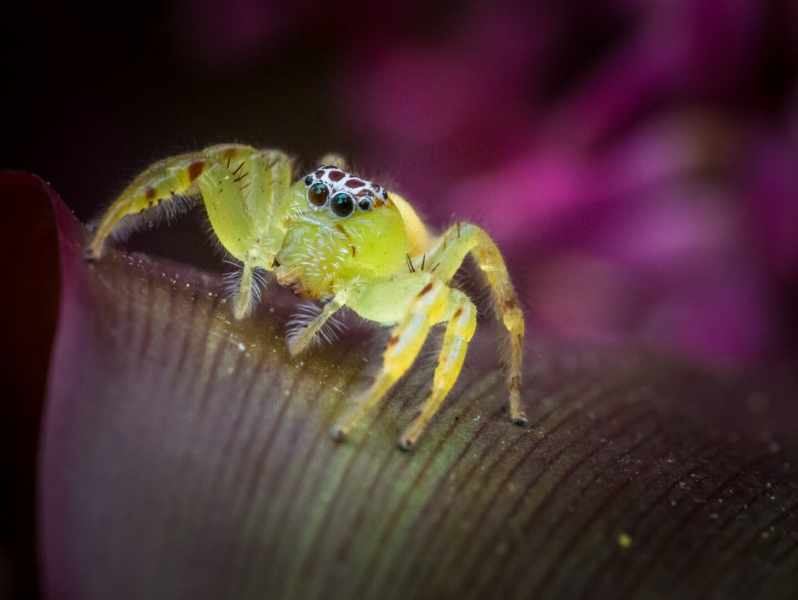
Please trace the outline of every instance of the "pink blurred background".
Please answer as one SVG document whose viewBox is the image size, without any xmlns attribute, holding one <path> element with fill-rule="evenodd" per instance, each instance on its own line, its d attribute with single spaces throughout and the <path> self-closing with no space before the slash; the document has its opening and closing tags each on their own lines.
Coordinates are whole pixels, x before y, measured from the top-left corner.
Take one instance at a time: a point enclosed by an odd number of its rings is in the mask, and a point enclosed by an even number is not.
<svg viewBox="0 0 798 600">
<path fill-rule="evenodd" d="M 749 368 L 796 356 L 798 337 L 798 5 L 791 0 L 616 0 L 388 1 L 378 4 L 362 1 L 171 0 L 101 8 L 92 5 L 46 6 L 34 1 L 19 19 L 21 44 L 8 64 L 13 118 L 3 125 L 3 165 L 32 170 L 46 178 L 85 221 L 151 161 L 226 140 L 278 147 L 294 153 L 305 168 L 331 149 L 347 154 L 362 171 L 409 197 L 434 226 L 447 226 L 455 215 L 486 227 L 505 252 L 532 327 L 547 334 L 603 344 L 634 344 L 714 365 Z M 203 262 L 194 247 L 177 257 Z"/>
</svg>

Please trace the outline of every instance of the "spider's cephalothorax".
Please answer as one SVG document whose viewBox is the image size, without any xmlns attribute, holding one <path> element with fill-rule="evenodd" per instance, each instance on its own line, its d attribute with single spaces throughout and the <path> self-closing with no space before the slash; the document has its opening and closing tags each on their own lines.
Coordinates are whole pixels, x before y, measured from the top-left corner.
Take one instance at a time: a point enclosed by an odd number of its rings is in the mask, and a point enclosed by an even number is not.
<svg viewBox="0 0 798 600">
<path fill-rule="evenodd" d="M 420 414 L 399 438 L 402 449 L 411 448 L 456 381 L 476 326 L 476 308 L 467 296 L 449 284 L 469 252 L 491 286 L 493 307 L 509 334 L 508 386 L 512 421 L 522 424 L 526 421 L 520 398 L 521 360 L 524 332 L 523 315 L 501 254 L 487 233 L 472 224 L 458 223 L 436 237 L 402 197 L 336 166 L 323 166 L 291 183 L 291 162 L 281 151 L 256 149 L 238 144 L 225 144 L 159 161 L 136 178 L 100 219 L 86 255 L 89 260 L 99 259 L 107 238 L 139 214 L 160 206 L 167 209 L 187 206 L 186 198 L 202 200 L 217 240 L 242 266 L 233 312 L 238 320 L 250 314 L 256 295 L 253 288 L 257 268 L 274 272 L 278 283 L 291 286 L 301 296 L 325 302 L 322 311 L 288 336 L 288 347 L 293 356 L 308 348 L 334 313 L 345 306 L 365 319 L 393 327 L 380 372 L 349 414 L 333 428 L 333 436 L 340 440 L 386 393 L 415 360 L 429 332 L 438 322 L 447 324 L 430 394 L 422 405 Z"/>
</svg>

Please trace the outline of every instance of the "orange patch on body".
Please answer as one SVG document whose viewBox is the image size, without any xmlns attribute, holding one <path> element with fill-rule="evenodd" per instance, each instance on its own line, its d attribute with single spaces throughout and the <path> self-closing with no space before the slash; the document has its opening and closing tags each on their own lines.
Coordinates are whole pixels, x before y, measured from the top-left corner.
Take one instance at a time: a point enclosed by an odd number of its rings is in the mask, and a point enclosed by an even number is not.
<svg viewBox="0 0 798 600">
<path fill-rule="evenodd" d="M 343 226 L 339 223 L 335 225 L 336 230 L 340 232 L 342 234 L 348 239 L 349 239 L 349 235 Z"/>
<path fill-rule="evenodd" d="M 418 297 L 422 297 L 430 291 L 431 291 L 433 287 L 433 283 L 430 282 L 419 292 Z"/>
<path fill-rule="evenodd" d="M 190 164 L 187 170 L 190 182 L 194 181 L 201 175 L 204 170 L 205 166 L 205 161 L 197 161 L 191 164 Z"/>
</svg>

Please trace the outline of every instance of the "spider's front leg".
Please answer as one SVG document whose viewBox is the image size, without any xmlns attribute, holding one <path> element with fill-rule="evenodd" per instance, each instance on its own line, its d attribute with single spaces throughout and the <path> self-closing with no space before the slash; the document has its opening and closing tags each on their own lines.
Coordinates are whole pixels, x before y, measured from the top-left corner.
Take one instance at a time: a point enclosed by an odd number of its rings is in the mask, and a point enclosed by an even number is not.
<svg viewBox="0 0 798 600">
<path fill-rule="evenodd" d="M 461 292 L 447 288 L 449 292 L 449 306 L 455 308 L 447 325 L 443 343 L 434 375 L 432 391 L 422 406 L 421 411 L 414 421 L 403 433 L 398 443 L 402 449 L 409 450 L 415 443 L 455 383 L 462 368 L 468 345 L 476 329 L 476 309 L 473 303 Z"/>
<path fill-rule="evenodd" d="M 279 234 L 269 235 L 274 228 L 277 199 L 290 185 L 290 161 L 279 151 L 260 151 L 245 145 L 226 144 L 211 147 L 199 152 L 172 157 L 154 164 L 138 176 L 111 205 L 97 224 L 94 236 L 84 255 L 89 260 L 100 259 L 107 238 L 126 225 L 134 223 L 136 218 L 153 214 L 157 209 L 178 212 L 188 206 L 186 199 L 201 195 L 215 236 L 226 250 L 244 265 L 234 308 L 235 317 L 241 319 L 251 310 L 254 269 L 265 264 L 270 251 L 272 257 L 279 243 Z"/>
<path fill-rule="evenodd" d="M 339 440 L 346 436 L 361 418 L 366 414 L 384 397 L 394 384 L 413 364 L 432 326 L 442 321 L 449 321 L 431 395 L 424 404 L 420 415 L 400 439 L 400 447 L 408 449 L 413 445 L 431 417 L 436 411 L 456 380 L 463 362 L 468 341 L 474 333 L 476 311 L 470 301 L 461 293 L 448 287 L 445 283 L 427 273 L 406 274 L 400 286 L 395 283 L 386 285 L 384 289 L 379 284 L 367 293 L 353 299 L 352 308 L 358 313 L 368 302 L 397 293 L 399 287 L 414 295 L 404 316 L 395 327 L 387 344 L 382 367 L 371 386 L 363 393 L 350 413 L 334 426 L 331 432 L 334 439 Z"/>
<path fill-rule="evenodd" d="M 444 233 L 428 255 L 423 260 L 435 273 L 446 281 L 450 280 L 460 268 L 465 257 L 469 252 L 473 255 L 479 268 L 484 272 L 491 289 L 492 303 L 496 313 L 509 333 L 510 343 L 510 357 L 506 360 L 511 418 L 516 424 L 525 424 L 527 420 L 520 397 L 523 341 L 525 328 L 523 314 L 503 258 L 496 245 L 486 232 L 473 224 L 465 223 L 457 223 Z"/>
</svg>

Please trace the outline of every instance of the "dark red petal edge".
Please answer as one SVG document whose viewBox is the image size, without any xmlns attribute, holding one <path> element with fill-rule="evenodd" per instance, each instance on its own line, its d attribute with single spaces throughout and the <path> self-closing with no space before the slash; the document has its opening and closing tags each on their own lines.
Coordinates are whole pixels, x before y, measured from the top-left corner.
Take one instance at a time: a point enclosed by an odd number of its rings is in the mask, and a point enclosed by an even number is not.
<svg viewBox="0 0 798 600">
<path fill-rule="evenodd" d="M 0 171 L 0 253 L 4 258 L 3 278 L 5 282 L 0 298 L 0 436 L 0 479 L 3 491 L 0 495 L 0 597 L 33 598 L 38 597 L 39 585 L 35 539 L 35 507 L 36 469 L 40 425 L 50 353 L 56 326 L 59 297 L 59 272 L 57 234 L 53 208 L 53 192 L 40 178 L 24 172 Z"/>
</svg>

